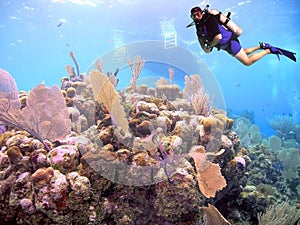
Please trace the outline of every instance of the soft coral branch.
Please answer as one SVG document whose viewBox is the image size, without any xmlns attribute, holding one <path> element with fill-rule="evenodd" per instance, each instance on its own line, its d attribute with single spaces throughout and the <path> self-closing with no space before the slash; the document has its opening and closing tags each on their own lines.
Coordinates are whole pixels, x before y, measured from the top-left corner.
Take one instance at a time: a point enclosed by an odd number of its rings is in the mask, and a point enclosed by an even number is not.
<svg viewBox="0 0 300 225">
<path fill-rule="evenodd" d="M 70 56 L 72 59 L 76 67 L 77 76 L 79 77 L 79 75 L 80 77 L 79 66 L 75 57 L 74 53 L 71 51 L 70 52 Z"/>
<path fill-rule="evenodd" d="M 143 67 L 144 67 L 145 63 L 145 60 L 140 57 L 142 56 L 139 55 L 135 56 L 133 62 L 131 58 L 128 58 L 127 61 L 130 67 L 132 73 L 132 77 L 130 83 L 132 89 L 135 90 L 136 86 L 136 82 L 138 78 L 139 77 Z"/>
</svg>

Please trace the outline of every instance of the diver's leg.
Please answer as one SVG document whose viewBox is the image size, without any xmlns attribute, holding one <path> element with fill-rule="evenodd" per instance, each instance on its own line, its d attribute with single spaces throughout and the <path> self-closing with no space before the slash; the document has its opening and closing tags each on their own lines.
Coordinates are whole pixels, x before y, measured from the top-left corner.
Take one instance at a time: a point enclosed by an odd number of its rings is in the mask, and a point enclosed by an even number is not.
<svg viewBox="0 0 300 225">
<path fill-rule="evenodd" d="M 247 54 L 245 50 L 243 49 L 241 49 L 235 56 L 238 60 L 244 64 L 244 65 L 249 66 L 251 65 L 262 58 L 263 57 L 268 54 L 270 54 L 270 50 L 269 49 L 263 50 L 259 52 L 253 54 L 249 56 Z"/>
<path fill-rule="evenodd" d="M 254 46 L 256 47 L 252 47 L 244 49 L 244 50 L 247 55 L 253 53 L 253 52 L 261 49 L 260 46 Z"/>
</svg>

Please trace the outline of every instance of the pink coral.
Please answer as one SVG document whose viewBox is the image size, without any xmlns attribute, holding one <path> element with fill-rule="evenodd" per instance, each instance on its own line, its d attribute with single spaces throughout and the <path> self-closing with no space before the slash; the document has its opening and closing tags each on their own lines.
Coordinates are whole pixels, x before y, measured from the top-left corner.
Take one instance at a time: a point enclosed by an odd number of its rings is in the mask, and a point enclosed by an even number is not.
<svg viewBox="0 0 300 225">
<path fill-rule="evenodd" d="M 132 89 L 135 90 L 137 80 L 140 75 L 142 69 L 144 66 L 145 62 L 144 58 L 143 60 L 140 55 L 136 55 L 138 56 L 135 56 L 133 62 L 131 58 L 128 58 L 127 60 L 130 67 L 132 73 L 132 77 L 130 83 Z"/>
<path fill-rule="evenodd" d="M 204 86 L 203 84 L 200 76 L 196 74 L 188 76 L 186 74 L 185 79 L 185 87 L 183 91 L 183 96 L 191 101 L 193 107 L 196 113 L 196 114 L 200 115 L 209 116 L 211 113 L 214 101 L 213 100 L 209 94 L 204 90 Z"/>
<path fill-rule="evenodd" d="M 68 182 L 65 175 L 63 174 L 58 170 L 52 170 L 52 175 L 48 181 L 48 182 L 43 185 L 45 186 L 34 186 L 35 192 L 35 203 L 36 209 L 41 211 L 44 212 L 50 213 L 55 215 L 58 212 L 62 210 L 67 207 L 68 203 L 67 202 L 68 195 L 67 197 Z"/>
<path fill-rule="evenodd" d="M 58 169 L 62 172 L 68 172 L 75 171 L 76 169 L 78 160 L 79 152 L 76 146 L 68 145 L 62 145 L 52 149 L 48 154 L 48 158 L 50 159 L 50 165 L 54 168 Z"/>
<path fill-rule="evenodd" d="M 169 74 L 169 84 L 172 85 L 175 72 L 174 68 L 171 67 L 170 66 L 168 70 Z"/>
<path fill-rule="evenodd" d="M 23 211 L 31 215 L 32 213 L 33 215 L 36 211 L 36 209 L 33 203 L 30 199 L 24 198 L 20 200 L 20 205 Z"/>
<path fill-rule="evenodd" d="M 191 101 L 196 114 L 200 115 L 209 116 L 211 113 L 213 104 L 213 100 L 212 100 L 207 92 L 205 92 L 203 88 L 199 88 L 191 97 Z"/>
</svg>

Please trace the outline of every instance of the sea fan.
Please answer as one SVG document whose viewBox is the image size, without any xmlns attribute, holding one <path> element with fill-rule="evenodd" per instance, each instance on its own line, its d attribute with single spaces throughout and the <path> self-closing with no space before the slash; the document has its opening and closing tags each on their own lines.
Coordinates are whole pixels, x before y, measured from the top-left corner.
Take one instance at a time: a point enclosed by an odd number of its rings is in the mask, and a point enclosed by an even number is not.
<svg viewBox="0 0 300 225">
<path fill-rule="evenodd" d="M 94 98 L 97 101 L 103 103 L 108 110 L 111 116 L 112 120 L 114 124 L 120 126 L 122 130 L 126 133 L 130 132 L 129 131 L 129 127 L 128 122 L 126 118 L 126 114 L 124 110 L 124 108 L 121 104 L 119 97 L 119 95 L 115 92 L 114 87 L 111 83 L 108 77 L 104 74 L 96 70 L 92 70 L 90 74 L 90 79 L 92 86 Z"/>
<path fill-rule="evenodd" d="M 221 173 L 221 169 L 219 165 L 208 161 L 207 158 L 208 153 L 205 153 L 204 147 L 203 149 L 199 148 L 198 150 L 195 150 L 190 153 L 190 155 L 193 159 L 195 163 L 195 166 L 197 175 L 198 185 L 201 192 L 205 197 L 209 198 L 213 197 L 214 198 L 217 192 L 218 191 L 222 190 L 227 184 L 225 179 L 222 175 Z M 218 153 L 213 155 L 218 155 L 223 153 L 225 151 L 221 151 Z"/>
<path fill-rule="evenodd" d="M 18 89 L 14 79 L 8 72 L 2 69 L 0 69 L 0 125 L 9 125 L 14 126 L 20 124 L 18 123 L 22 123 L 23 119 L 20 108 L 21 108 L 21 105 L 18 99 Z"/>
<path fill-rule="evenodd" d="M 6 71 L 0 68 L 0 92 L 5 93 L 6 93 L 6 96 L 11 99 L 17 99 L 18 97 L 18 89 L 15 81 L 13 77 Z"/>
<path fill-rule="evenodd" d="M 42 139 L 46 139 L 54 141 L 65 138 L 70 133 L 71 129 L 71 121 L 69 118 L 69 113 L 67 108 L 65 104 L 65 100 L 58 86 L 47 87 L 44 85 L 38 85 L 31 91 L 26 102 L 27 106 L 22 110 L 22 114 L 24 118 L 23 124 L 31 130 L 30 134 L 36 134 L 33 136 L 38 136 Z"/>
<path fill-rule="evenodd" d="M 67 107 L 66 107 L 64 98 L 59 87 L 55 86 L 49 88 L 44 85 L 38 85 L 31 91 L 27 99 L 27 105 L 22 111 L 19 99 L 10 93 L 14 93 L 17 88 L 12 77 L 10 79 L 8 73 L 2 76 L 0 77 L 1 81 L 7 82 L 7 84 L 11 88 L 1 89 L 0 94 L 0 125 L 3 124 L 19 128 L 26 131 L 42 142 L 47 150 L 51 149 L 45 144 L 44 140 L 49 140 L 53 141 L 61 139 L 67 136 L 71 130 L 71 124 Z M 5 83 L 1 83 L 1 86 L 5 86 Z M 4 92 L 6 91 L 14 91 L 12 92 Z M 8 77 L 5 76 L 8 74 Z"/>
</svg>

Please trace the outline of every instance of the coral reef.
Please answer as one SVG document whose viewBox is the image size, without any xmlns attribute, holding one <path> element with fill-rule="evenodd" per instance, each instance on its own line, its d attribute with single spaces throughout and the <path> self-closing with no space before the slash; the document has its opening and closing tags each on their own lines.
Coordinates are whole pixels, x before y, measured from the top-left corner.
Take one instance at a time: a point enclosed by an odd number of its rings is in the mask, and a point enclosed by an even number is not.
<svg viewBox="0 0 300 225">
<path fill-rule="evenodd" d="M 248 141 L 246 146 L 248 146 L 247 154 L 252 161 L 248 167 L 249 172 L 247 184 L 242 193 L 245 198 L 252 197 L 252 200 L 256 201 L 255 205 L 258 207 L 256 211 L 260 214 L 266 212 L 265 206 L 271 207 L 282 204 L 282 202 L 288 201 L 291 206 L 299 208 L 299 192 L 300 188 L 299 179 L 300 172 L 299 167 L 300 160 L 299 155 L 299 145 L 295 135 L 279 135 L 281 132 L 263 139 L 256 139 L 256 141 L 250 141 L 254 135 L 247 135 L 247 126 L 249 128 L 253 126 L 250 121 L 242 117 L 237 119 L 239 126 L 235 126 L 235 129 L 240 136 L 246 135 Z M 267 222 L 258 222 L 257 215 L 248 213 L 248 217 L 250 214 L 252 218 L 251 220 L 253 224 L 265 223 Z M 276 218 L 268 218 L 276 223 Z M 279 124 L 283 125 L 281 118 Z M 259 134 L 259 129 L 255 133 Z M 284 119 L 291 120 L 288 117 Z M 290 127 L 290 123 L 286 125 Z M 259 204 L 261 205 L 259 209 Z"/>
<path fill-rule="evenodd" d="M 0 133 L 0 214 L 1 224 L 90 224 L 123 224 L 145 224 L 149 225 L 164 224 L 180 225 L 185 224 L 238 224 L 247 223 L 256 225 L 262 218 L 257 216 L 265 212 L 267 206 L 296 195 L 297 189 L 291 186 L 296 183 L 295 179 L 290 180 L 290 187 L 282 181 L 284 171 L 272 165 L 282 165 L 287 168 L 283 161 L 292 164 L 292 159 L 288 159 L 290 152 L 283 156 L 263 145 L 251 145 L 262 141 L 258 128 L 244 120 L 238 125 L 247 137 L 250 124 L 252 140 L 247 142 L 248 150 L 241 142 L 237 133 L 233 131 L 234 122 L 224 111 L 210 108 L 197 112 L 191 98 L 199 88 L 204 88 L 201 79 L 197 74 L 185 78 L 186 86 L 182 92 L 176 88 L 176 98 L 167 98 L 156 89 L 151 89 L 144 85 L 137 86 L 136 82 L 143 65 L 142 61 L 133 72 L 132 81 L 127 92 L 123 91 L 116 92 L 111 80 L 99 70 L 90 72 L 79 80 L 66 77 L 61 79 L 61 89 L 39 86 L 28 95 L 24 109 L 36 107 L 41 108 L 41 101 L 52 107 L 63 121 L 71 119 L 72 125 L 64 124 L 44 108 L 40 111 L 32 109 L 31 113 L 39 117 L 38 121 L 32 115 L 26 131 L 18 130 L 19 126 L 11 123 L 5 126 Z M 170 71 L 170 84 L 162 84 L 172 86 L 174 71 Z M 197 102 L 198 107 L 204 107 L 207 101 Z M 20 110 L 21 106 L 20 102 L 14 106 L 16 111 Z M 65 134 L 63 126 L 73 130 Z M 63 98 L 64 107 L 56 99 Z M 45 120 L 45 114 L 53 117 Z M 38 141 L 43 140 L 49 148 Z M 25 132 L 33 129 L 37 133 Z M 51 126 L 54 117 L 56 125 Z M 52 98 L 49 92 L 55 93 Z M 35 123 L 43 123 L 41 127 Z M 135 64 L 131 62 L 132 70 Z M 14 98 L 15 102 L 22 100 Z M 44 135 L 44 130 L 49 131 Z"/>
</svg>

